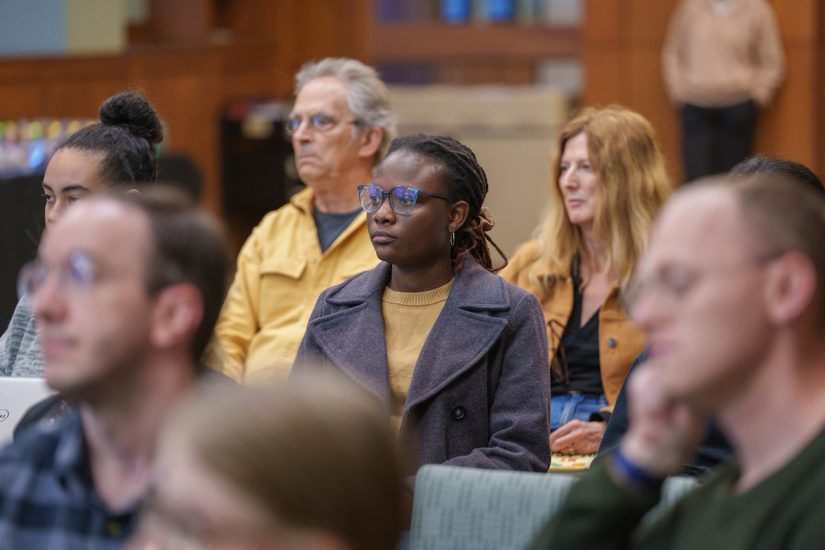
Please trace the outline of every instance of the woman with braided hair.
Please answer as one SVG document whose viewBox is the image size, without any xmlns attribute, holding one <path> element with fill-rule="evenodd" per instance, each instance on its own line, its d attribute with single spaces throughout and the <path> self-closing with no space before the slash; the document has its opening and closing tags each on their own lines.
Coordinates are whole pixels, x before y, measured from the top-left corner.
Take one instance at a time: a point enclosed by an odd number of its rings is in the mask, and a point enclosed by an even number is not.
<svg viewBox="0 0 825 550">
<path fill-rule="evenodd" d="M 550 204 L 546 215 L 536 232 L 537 238 L 521 246 L 500 276 L 534 294 L 543 305 L 551 360 L 552 383 L 550 444 L 553 452 L 568 454 L 591 454 L 597 451 L 611 411 L 628 369 L 644 347 L 644 337 L 628 318 L 622 305 L 621 290 L 628 282 L 645 247 L 648 233 L 656 213 L 671 191 L 663 160 L 650 123 L 639 114 L 618 105 L 600 109 L 586 109 L 566 125 L 559 138 L 553 169 Z"/>
<path fill-rule="evenodd" d="M 418 135 L 393 140 L 386 158 L 376 169 L 374 183 L 358 186 L 359 198 L 368 216 L 368 231 L 381 264 L 323 292 L 317 302 L 296 360 L 294 375 L 305 369 L 327 368 L 340 370 L 377 394 L 384 402 L 404 444 L 414 442 L 418 451 L 414 462 L 521 470 L 546 471 L 549 462 L 547 404 L 549 393 L 547 345 L 541 308 L 535 297 L 495 276 L 487 236 L 494 222 L 482 205 L 488 189 L 486 175 L 471 150 L 452 138 Z"/>
</svg>

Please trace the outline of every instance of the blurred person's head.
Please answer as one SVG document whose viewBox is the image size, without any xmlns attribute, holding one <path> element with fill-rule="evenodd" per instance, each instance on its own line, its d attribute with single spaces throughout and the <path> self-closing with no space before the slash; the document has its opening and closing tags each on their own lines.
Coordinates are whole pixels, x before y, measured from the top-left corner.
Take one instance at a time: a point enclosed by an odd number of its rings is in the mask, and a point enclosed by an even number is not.
<svg viewBox="0 0 825 550">
<path fill-rule="evenodd" d="M 217 224 L 176 192 L 158 189 L 144 193 L 96 194 L 68 210 L 43 237 L 37 260 L 21 271 L 20 288 L 31 300 L 39 325 L 39 337 L 45 360 L 44 374 L 50 386 L 70 398 L 88 401 L 103 398 L 113 388 L 139 387 L 148 368 L 176 368 L 166 363 L 180 364 L 192 372 L 209 339 L 224 296 L 230 259 Z"/>
<path fill-rule="evenodd" d="M 99 113 L 100 122 L 85 127 L 70 136 L 59 145 L 48 164 L 42 183 L 45 200 L 45 219 L 48 226 L 61 216 L 68 206 L 89 193 L 117 186 L 136 189 L 150 185 L 156 180 L 157 166 L 154 146 L 163 139 L 162 127 L 156 112 L 144 98 L 135 92 L 123 92 L 110 97 L 100 106 Z"/>
<path fill-rule="evenodd" d="M 362 206 L 368 213 L 368 228 L 378 257 L 400 268 L 419 268 L 443 262 L 453 272 L 460 270 L 465 257 L 469 255 L 489 270 L 493 270 L 487 233 L 493 226 L 493 221 L 483 205 L 488 189 L 486 174 L 469 148 L 452 138 L 418 134 L 395 139 L 391 144 L 387 156 L 376 169 L 374 184 L 360 187 L 359 194 Z"/>
<path fill-rule="evenodd" d="M 788 160 L 776 158 L 761 154 L 752 156 L 740 162 L 731 169 L 730 175 L 737 179 L 757 174 L 773 174 L 782 176 L 807 186 L 818 192 L 825 192 L 825 187 L 820 179 L 813 171 L 803 164 Z"/>
<path fill-rule="evenodd" d="M 398 455 L 388 419 L 373 398 L 343 379 L 315 376 L 293 378 L 289 383 L 253 388 L 233 387 L 189 403 L 172 418 L 161 437 L 157 466 L 156 487 L 148 500 L 143 520 L 136 539 L 142 544 L 154 544 L 153 548 L 177 548 L 176 544 L 189 543 L 191 548 L 276 548 L 310 550 L 390 550 L 397 545 L 402 523 L 402 481 Z"/>
<path fill-rule="evenodd" d="M 545 272 L 548 266 L 555 273 L 567 273 L 573 259 L 584 252 L 588 238 L 598 244 L 600 259 L 619 283 L 624 284 L 629 280 L 635 265 L 646 245 L 649 229 L 658 210 L 671 192 L 671 186 L 666 173 L 665 164 L 650 123 L 638 113 L 619 106 L 609 106 L 601 109 L 587 108 L 566 124 L 560 135 L 552 166 L 551 200 L 545 217 L 537 232 L 542 248 L 543 262 L 536 263 L 535 270 Z"/>
<path fill-rule="evenodd" d="M 297 169 L 302 181 L 314 188 L 333 188 L 347 177 L 347 172 L 355 170 L 368 172 L 383 156 L 395 133 L 395 117 L 391 110 L 389 92 L 375 70 L 354 59 L 340 58 L 328 58 L 305 64 L 296 75 L 295 102 L 286 127 L 292 139 Z M 347 188 L 340 191 L 349 193 L 354 191 Z"/>
<path fill-rule="evenodd" d="M 825 250 L 820 243 L 825 231 L 825 201 L 821 193 L 776 174 L 760 174 L 730 186 L 730 179 L 701 183 L 679 192 L 665 207 L 654 228 L 649 245 L 629 294 L 633 319 L 648 333 L 649 359 L 655 361 L 663 388 L 676 399 L 683 399 L 710 413 L 753 385 L 766 383 L 764 365 L 786 352 L 814 354 L 825 325 Z"/>
</svg>

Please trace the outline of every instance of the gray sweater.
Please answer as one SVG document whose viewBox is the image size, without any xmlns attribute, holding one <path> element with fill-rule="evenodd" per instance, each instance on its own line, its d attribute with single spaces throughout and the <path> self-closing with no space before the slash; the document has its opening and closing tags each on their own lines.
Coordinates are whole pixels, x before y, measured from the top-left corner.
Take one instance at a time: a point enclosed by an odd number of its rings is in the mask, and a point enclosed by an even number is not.
<svg viewBox="0 0 825 550">
<path fill-rule="evenodd" d="M 31 311 L 27 298 L 22 298 L 16 307 L 7 329 L 0 339 L 0 375 L 5 376 L 32 377 L 40 377 L 43 373 L 44 360 L 37 337 L 37 322 Z"/>
</svg>

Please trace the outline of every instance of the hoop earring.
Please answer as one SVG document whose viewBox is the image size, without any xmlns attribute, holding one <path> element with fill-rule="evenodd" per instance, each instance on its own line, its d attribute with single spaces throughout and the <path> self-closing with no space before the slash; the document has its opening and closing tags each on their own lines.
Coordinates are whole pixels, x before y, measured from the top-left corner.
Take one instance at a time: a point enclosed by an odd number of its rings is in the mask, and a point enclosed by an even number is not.
<svg viewBox="0 0 825 550">
<path fill-rule="evenodd" d="M 455 234 L 456 233 L 452 232 L 450 234 L 450 243 L 451 247 L 454 247 L 455 243 Z"/>
</svg>

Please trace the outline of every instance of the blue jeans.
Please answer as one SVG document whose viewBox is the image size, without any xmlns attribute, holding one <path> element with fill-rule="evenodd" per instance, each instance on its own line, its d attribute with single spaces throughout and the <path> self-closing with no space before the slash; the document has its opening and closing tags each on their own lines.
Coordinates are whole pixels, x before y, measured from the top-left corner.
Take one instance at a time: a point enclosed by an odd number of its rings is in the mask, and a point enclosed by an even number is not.
<svg viewBox="0 0 825 550">
<path fill-rule="evenodd" d="M 551 417 L 550 428 L 551 432 L 572 420 L 576 419 L 584 421 L 589 421 L 591 413 L 599 411 L 607 406 L 607 401 L 603 394 L 599 395 L 578 393 L 558 395 L 552 396 L 550 400 L 551 408 Z"/>
</svg>

